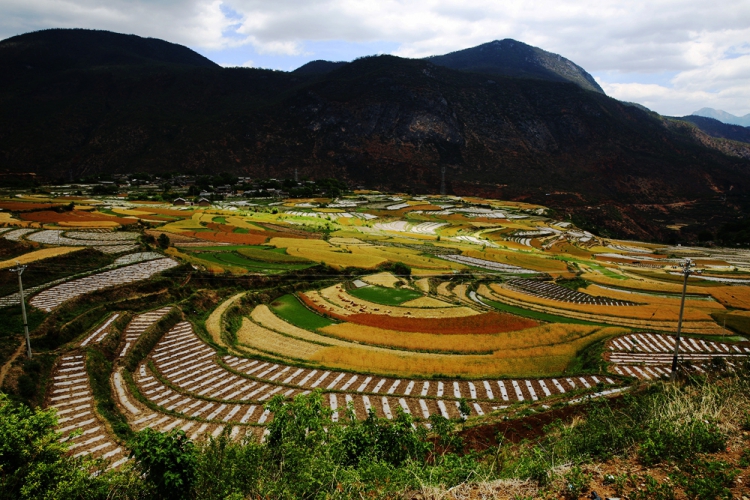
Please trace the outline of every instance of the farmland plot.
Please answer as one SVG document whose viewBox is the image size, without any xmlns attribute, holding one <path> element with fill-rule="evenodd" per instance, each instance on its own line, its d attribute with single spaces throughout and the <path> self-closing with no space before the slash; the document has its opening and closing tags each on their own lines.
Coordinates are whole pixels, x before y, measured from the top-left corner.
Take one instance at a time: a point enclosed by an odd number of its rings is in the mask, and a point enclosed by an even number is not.
<svg viewBox="0 0 750 500">
<path fill-rule="evenodd" d="M 127 451 L 109 434 L 106 424 L 97 413 L 88 375 L 85 369 L 85 353 L 76 349 L 61 357 L 53 371 L 47 399 L 47 406 L 56 408 L 58 417 L 57 432 L 61 433 L 63 440 L 70 443 L 70 453 L 75 457 L 87 455 L 110 461 L 110 467 L 116 467 L 127 461 Z"/>
<path fill-rule="evenodd" d="M 178 265 L 174 260 L 164 258 L 131 265 L 63 283 L 46 290 L 33 297 L 29 303 L 36 308 L 49 311 L 66 301 L 79 296 L 106 288 L 148 279 L 156 274 L 169 269 Z"/>
<path fill-rule="evenodd" d="M 676 342 L 674 336 L 649 333 L 633 333 L 610 340 L 607 344 L 606 358 L 612 364 L 610 368 L 614 373 L 649 380 L 669 376 Z M 679 361 L 683 363 L 688 363 L 699 372 L 705 371 L 707 365 L 717 358 L 722 358 L 731 365 L 745 360 L 750 354 L 750 342 L 737 343 L 719 342 L 685 337 L 681 339 Z"/>
</svg>

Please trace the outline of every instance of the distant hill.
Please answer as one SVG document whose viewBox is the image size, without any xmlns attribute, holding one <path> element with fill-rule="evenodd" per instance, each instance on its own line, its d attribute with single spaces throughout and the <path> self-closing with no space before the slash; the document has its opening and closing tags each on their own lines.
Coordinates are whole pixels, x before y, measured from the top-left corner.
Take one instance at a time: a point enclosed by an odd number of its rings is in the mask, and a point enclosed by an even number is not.
<svg viewBox="0 0 750 500">
<path fill-rule="evenodd" d="M 701 108 L 701 109 L 692 113 L 692 115 L 711 118 L 727 124 L 738 125 L 746 127 L 750 126 L 750 113 L 740 117 L 734 115 L 722 110 L 718 110 L 711 108 Z"/>
<path fill-rule="evenodd" d="M 309 75 L 314 74 L 326 74 L 349 63 L 346 62 L 334 62 L 322 60 L 314 60 L 294 70 L 292 73 Z"/>
<path fill-rule="evenodd" d="M 186 47 L 163 40 L 115 33 L 107 31 L 76 29 L 50 29 L 16 36 L 0 41 L 0 70 L 49 71 L 116 66 L 175 65 L 209 68 L 219 68 L 217 64 Z"/>
<path fill-rule="evenodd" d="M 439 56 L 433 56 L 425 59 L 435 64 L 457 70 L 515 77 L 537 78 L 555 81 L 575 83 L 584 89 L 604 93 L 593 77 L 582 68 L 564 57 L 543 50 L 512 39 L 497 40 L 474 47 Z"/>
<path fill-rule="evenodd" d="M 704 132 L 713 137 L 722 138 L 741 142 L 750 143 L 750 127 L 735 125 L 724 123 L 716 119 L 702 116 L 689 115 L 678 119 L 691 122 L 700 128 Z"/>
</svg>

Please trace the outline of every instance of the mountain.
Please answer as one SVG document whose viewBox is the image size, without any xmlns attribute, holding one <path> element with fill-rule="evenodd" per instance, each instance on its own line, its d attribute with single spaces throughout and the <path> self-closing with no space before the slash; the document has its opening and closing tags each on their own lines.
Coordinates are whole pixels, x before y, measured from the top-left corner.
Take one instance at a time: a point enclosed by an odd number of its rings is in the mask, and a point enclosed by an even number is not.
<svg viewBox="0 0 750 500">
<path fill-rule="evenodd" d="M 718 110 L 711 108 L 705 108 L 705 107 L 692 113 L 692 115 L 711 118 L 727 124 L 738 125 L 746 127 L 750 126 L 750 113 L 740 117 L 734 115 L 722 110 Z"/>
<path fill-rule="evenodd" d="M 512 39 L 497 40 L 474 47 L 439 56 L 433 56 L 425 59 L 434 64 L 457 70 L 497 75 L 526 78 L 535 78 L 563 82 L 572 82 L 587 90 L 605 93 L 593 77 L 582 68 L 564 57 L 543 50 Z"/>
<path fill-rule="evenodd" d="M 702 131 L 713 137 L 727 139 L 746 143 L 750 143 L 750 127 L 727 124 L 717 119 L 693 115 L 678 118 L 693 123 Z"/>
<path fill-rule="evenodd" d="M 217 64 L 186 47 L 157 39 L 121 34 L 105 31 L 77 29 L 50 29 L 11 37 L 0 42 L 0 68 L 6 71 L 59 71 L 72 69 L 117 66 L 176 65 L 194 67 L 219 68 Z"/>
<path fill-rule="evenodd" d="M 685 121 L 668 119 L 567 82 L 486 74 L 450 69 L 427 61 L 384 56 L 364 57 L 327 72 L 300 73 L 170 62 L 143 56 L 144 62 L 136 65 L 131 59 L 105 65 L 83 51 L 71 68 L 57 71 L 16 71 L 10 79 L 0 66 L 0 172 L 36 172 L 40 177 L 68 181 L 103 172 L 193 172 L 211 174 L 224 171 L 259 178 L 291 178 L 296 168 L 303 178 L 337 177 L 353 186 L 426 193 L 438 191 L 443 166 L 450 193 L 542 203 L 585 227 L 620 236 L 666 240 L 688 238 L 707 227 L 716 227 L 750 211 L 750 161 L 717 146 L 715 140 Z M 147 54 L 154 41 L 138 38 L 128 53 Z M 5 41 L 0 44 L 7 60 L 19 60 Z M 23 52 L 29 34 L 14 39 Z M 666 227 L 671 225 L 685 226 L 678 234 Z M 79 32 L 97 38 L 101 32 Z M 69 46 L 48 49 L 69 52 Z"/>
<path fill-rule="evenodd" d="M 306 75 L 321 74 L 325 74 L 339 68 L 344 65 L 349 64 L 346 62 L 334 62 L 322 60 L 314 60 L 296 69 L 291 73 Z"/>
</svg>

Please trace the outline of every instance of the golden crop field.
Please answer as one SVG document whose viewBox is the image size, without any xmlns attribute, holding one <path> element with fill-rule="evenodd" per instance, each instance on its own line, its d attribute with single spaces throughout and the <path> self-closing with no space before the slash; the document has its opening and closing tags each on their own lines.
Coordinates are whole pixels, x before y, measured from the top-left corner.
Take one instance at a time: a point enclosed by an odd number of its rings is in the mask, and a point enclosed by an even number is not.
<svg viewBox="0 0 750 500">
<path fill-rule="evenodd" d="M 638 290 L 658 292 L 677 293 L 682 293 L 682 285 L 651 280 L 639 277 L 632 277 L 632 279 L 623 280 L 611 278 L 597 273 L 583 273 L 581 277 L 587 280 L 599 284 L 631 289 Z M 686 293 L 708 295 L 710 292 L 708 288 L 688 285 Z"/>
<path fill-rule="evenodd" d="M 247 318 L 243 318 L 242 325 L 237 332 L 237 341 L 240 346 L 245 346 L 285 357 L 296 359 L 307 360 L 312 359 L 315 354 L 328 348 L 327 347 L 282 335 L 273 331 L 256 324 Z"/>
<path fill-rule="evenodd" d="M 364 276 L 359 279 L 369 284 L 382 286 L 390 288 L 395 288 L 396 283 L 400 283 L 403 281 L 401 279 L 396 277 L 392 274 L 388 272 L 384 272 L 375 274 Z"/>
<path fill-rule="evenodd" d="M 429 297 L 422 297 L 415 299 L 402 303 L 402 306 L 406 307 L 427 308 L 434 308 L 455 307 L 454 305 L 444 301 L 437 299 Z"/>
<path fill-rule="evenodd" d="M 447 335 L 396 331 L 350 323 L 340 323 L 323 328 L 321 332 L 339 338 L 361 343 L 407 350 L 420 351 L 469 352 L 490 352 L 509 349 L 519 349 L 562 344 L 587 336 L 600 327 L 569 324 L 548 324 L 522 330 L 492 334 L 483 334 Z"/>
<path fill-rule="evenodd" d="M 640 303 L 657 304 L 674 307 L 679 307 L 680 301 L 680 297 L 666 297 L 635 292 L 633 293 L 618 291 L 610 288 L 606 288 L 593 284 L 584 289 L 580 289 L 579 291 L 595 296 L 607 297 L 619 300 L 636 302 Z M 687 298 L 684 306 L 695 309 L 703 309 L 710 313 L 715 310 L 722 310 L 726 308 L 719 302 L 711 300 L 704 300 Z"/>
<path fill-rule="evenodd" d="M 334 347 L 324 349 L 311 356 L 310 360 L 315 361 L 332 368 L 345 369 L 384 375 L 428 377 L 437 374 L 450 377 L 458 376 L 471 377 L 516 376 L 541 376 L 559 374 L 566 370 L 573 358 L 583 347 L 597 341 L 623 332 L 622 329 L 605 328 L 594 330 L 587 335 L 563 344 L 515 349 L 503 349 L 489 355 L 459 355 L 416 353 L 406 354 L 398 351 L 370 353 L 366 348 Z"/>
<path fill-rule="evenodd" d="M 33 251 L 5 261 L 0 261 L 0 269 L 4 269 L 12 267 L 18 263 L 23 264 L 27 264 L 39 261 L 45 259 L 59 256 L 82 250 L 85 247 L 54 247 Z"/>
<path fill-rule="evenodd" d="M 226 344 L 221 336 L 223 315 L 229 307 L 230 307 L 246 293 L 241 291 L 240 293 L 236 294 L 220 304 L 208 317 L 205 322 L 206 329 L 212 339 L 217 345 L 226 346 Z"/>
<path fill-rule="evenodd" d="M 750 309 L 750 287 L 746 286 L 723 286 L 721 287 L 713 287 L 708 289 L 709 294 L 725 306 L 741 309 Z"/>
</svg>

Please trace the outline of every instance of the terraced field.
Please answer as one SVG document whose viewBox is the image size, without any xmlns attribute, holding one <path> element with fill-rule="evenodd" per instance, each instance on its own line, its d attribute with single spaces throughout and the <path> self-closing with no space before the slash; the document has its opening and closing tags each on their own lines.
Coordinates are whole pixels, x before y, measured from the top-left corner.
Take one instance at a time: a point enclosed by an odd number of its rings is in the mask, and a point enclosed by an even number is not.
<svg viewBox="0 0 750 500">
<path fill-rule="evenodd" d="M 71 453 L 105 458 L 116 468 L 128 454 L 98 411 L 85 365 L 87 356 L 100 349 L 112 362 L 110 393 L 130 429 L 184 430 L 192 439 L 208 439 L 225 433 L 235 440 L 251 435 L 261 440 L 274 416 L 265 405 L 275 397 L 287 399 L 319 390 L 336 423 L 345 421 L 350 410 L 360 420 L 370 413 L 391 420 L 401 411 L 414 415 L 417 425 L 427 425 L 430 414 L 487 423 L 519 411 L 627 391 L 634 377 L 644 383 L 669 375 L 683 283 L 673 267 L 690 256 L 705 274 L 690 278 L 685 306 L 680 361 L 685 371 L 698 374 L 720 366 L 735 366 L 750 356 L 750 343 L 745 338 L 750 310 L 750 252 L 738 249 L 675 247 L 607 239 L 544 215 L 544 207 L 472 198 L 372 194 L 332 199 L 227 201 L 211 207 L 182 208 L 112 199 L 110 209 L 81 205 L 71 213 L 52 212 L 55 203 L 8 200 L 0 230 L 0 269 L 20 261 L 29 265 L 28 305 L 41 317 L 79 313 L 61 305 L 86 293 L 96 303 L 97 292 L 123 284 L 147 281 L 183 262 L 178 278 L 129 301 L 125 310 L 102 313 L 66 343 L 47 352 L 57 356 L 44 403 L 59 409 L 61 433 L 75 443 Z M 19 307 L 14 274 L 6 274 L 0 308 Z M 43 280 L 32 273 L 46 263 L 56 272 Z M 55 264 L 86 255 L 79 269 Z M 594 373 L 591 359 L 600 359 L 606 368 Z M 147 221 L 151 230 L 137 229 L 136 220 Z M 465 401 L 469 414 L 459 412 Z"/>
</svg>

